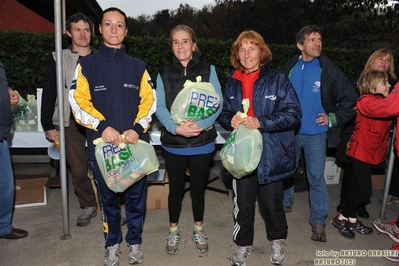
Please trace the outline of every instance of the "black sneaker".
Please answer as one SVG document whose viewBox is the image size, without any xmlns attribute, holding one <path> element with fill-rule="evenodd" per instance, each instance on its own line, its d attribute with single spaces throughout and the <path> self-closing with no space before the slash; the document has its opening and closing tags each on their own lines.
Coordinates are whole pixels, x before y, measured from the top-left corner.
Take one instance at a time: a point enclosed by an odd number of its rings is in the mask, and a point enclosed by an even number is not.
<svg viewBox="0 0 399 266">
<path fill-rule="evenodd" d="M 348 225 L 349 227 L 352 231 L 355 230 L 359 233 L 364 235 L 368 235 L 372 234 L 373 230 L 372 227 L 368 227 L 364 225 L 363 225 L 361 221 L 358 220 L 354 223 L 348 222 Z"/>
<path fill-rule="evenodd" d="M 345 237 L 351 239 L 355 238 L 355 233 L 350 229 L 347 221 L 345 220 L 339 220 L 337 215 L 331 222 L 333 226 L 337 228 L 340 234 Z"/>
</svg>

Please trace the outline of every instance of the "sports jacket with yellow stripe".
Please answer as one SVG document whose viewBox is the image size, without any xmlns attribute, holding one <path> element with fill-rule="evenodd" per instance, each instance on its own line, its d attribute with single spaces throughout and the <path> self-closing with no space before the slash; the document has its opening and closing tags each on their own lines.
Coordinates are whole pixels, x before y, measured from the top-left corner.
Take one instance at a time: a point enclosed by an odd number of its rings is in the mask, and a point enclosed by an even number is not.
<svg viewBox="0 0 399 266">
<path fill-rule="evenodd" d="M 146 69 L 145 63 L 126 54 L 124 43 L 121 49 L 111 48 L 106 46 L 102 43 L 97 53 L 81 58 L 77 67 L 71 86 L 69 96 L 69 100 L 76 121 L 87 128 L 88 156 L 89 160 L 95 160 L 93 140 L 100 137 L 103 131 L 109 126 L 111 126 L 122 134 L 125 130 L 132 129 L 137 132 L 142 140 L 149 141 L 149 137 L 147 131 L 149 129 L 152 115 L 155 111 L 156 105 L 156 96 L 151 79 Z"/>
</svg>

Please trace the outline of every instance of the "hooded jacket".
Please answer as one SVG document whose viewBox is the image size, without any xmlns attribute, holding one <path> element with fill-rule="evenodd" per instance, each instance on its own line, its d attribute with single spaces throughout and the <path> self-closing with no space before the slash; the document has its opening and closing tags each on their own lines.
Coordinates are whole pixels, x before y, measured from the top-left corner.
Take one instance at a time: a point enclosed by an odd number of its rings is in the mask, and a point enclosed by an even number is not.
<svg viewBox="0 0 399 266">
<path fill-rule="evenodd" d="M 262 136 L 263 144 L 263 152 L 257 170 L 259 184 L 265 184 L 282 180 L 293 177 L 297 167 L 296 160 L 295 143 L 294 145 L 295 135 L 294 130 L 300 123 L 302 112 L 297 95 L 291 83 L 285 75 L 271 69 L 269 63 L 261 67 L 259 77 L 255 82 L 253 89 L 252 105 L 255 116 L 259 119 L 260 126 L 259 130 Z M 232 131 L 231 122 L 234 115 L 239 111 L 243 112 L 242 101 L 242 85 L 240 81 L 232 77 L 233 73 L 241 70 L 234 70 L 228 74 L 228 81 L 223 94 L 223 109 L 218 119 L 221 126 L 227 130 Z"/>
<path fill-rule="evenodd" d="M 321 69 L 321 99 L 323 108 L 329 116 L 331 124 L 327 134 L 328 148 L 334 148 L 338 146 L 340 131 L 341 127 L 352 119 L 356 115 L 356 111 L 354 109 L 358 97 L 355 92 L 350 81 L 348 79 L 343 73 L 328 57 L 323 54 L 321 54 L 319 58 Z M 291 71 L 298 60 L 300 55 L 298 54 L 288 61 L 280 70 L 288 76 Z"/>
</svg>

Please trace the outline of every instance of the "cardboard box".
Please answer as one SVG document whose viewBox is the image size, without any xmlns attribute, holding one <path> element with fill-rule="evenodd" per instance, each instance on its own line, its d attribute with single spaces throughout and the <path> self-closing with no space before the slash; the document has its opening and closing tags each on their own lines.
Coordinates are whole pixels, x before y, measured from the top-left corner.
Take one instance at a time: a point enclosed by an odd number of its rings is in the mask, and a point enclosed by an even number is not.
<svg viewBox="0 0 399 266">
<path fill-rule="evenodd" d="M 48 172 L 43 174 L 31 175 L 15 175 L 15 208 L 39 206 L 47 205 L 48 198 L 50 194 L 50 190 L 47 185 L 49 178 Z"/>
<path fill-rule="evenodd" d="M 375 190 L 383 190 L 385 185 L 385 175 L 372 175 L 372 189 Z"/>
<path fill-rule="evenodd" d="M 325 168 L 324 173 L 324 177 L 327 185 L 328 184 L 339 184 L 339 182 L 341 174 L 341 168 L 336 165 L 335 162 L 335 158 L 333 157 L 326 157 Z"/>
<path fill-rule="evenodd" d="M 148 180 L 147 192 L 147 196 L 146 209 L 164 209 L 168 208 L 168 202 L 169 186 L 168 177 L 165 168 L 165 166 L 161 163 L 158 173 L 158 177 L 152 180 Z"/>
</svg>

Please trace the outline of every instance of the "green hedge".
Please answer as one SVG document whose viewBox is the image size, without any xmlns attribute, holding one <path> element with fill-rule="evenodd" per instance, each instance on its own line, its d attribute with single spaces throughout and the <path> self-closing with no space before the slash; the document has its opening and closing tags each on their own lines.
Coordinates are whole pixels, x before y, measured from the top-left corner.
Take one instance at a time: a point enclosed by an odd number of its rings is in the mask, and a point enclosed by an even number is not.
<svg viewBox="0 0 399 266">
<path fill-rule="evenodd" d="M 36 94 L 36 88 L 42 87 L 42 80 L 47 62 L 50 57 L 51 52 L 55 50 L 54 34 L 33 33 L 29 33 L 17 31 L 0 31 L 0 60 L 6 67 L 6 73 L 8 80 L 10 86 L 19 91 L 24 98 L 28 94 Z M 128 54 L 146 62 L 148 66 L 147 68 L 154 81 L 155 81 L 159 66 L 170 63 L 171 53 L 167 37 L 129 37 L 125 39 Z M 224 88 L 226 81 L 226 75 L 231 69 L 229 58 L 232 40 L 224 41 L 219 41 L 211 39 L 198 39 L 198 47 L 200 48 L 202 59 L 211 63 L 216 67 L 221 84 Z M 367 59 L 373 51 L 369 49 L 347 50 L 349 49 L 330 48 L 324 47 L 323 51 L 330 59 L 340 67 L 350 80 L 355 81 L 362 69 Z M 272 67 L 278 69 L 297 52 L 295 45 L 276 45 L 270 44 L 269 46 L 273 54 Z M 92 46 L 97 49 L 101 41 L 101 37 L 95 35 L 92 39 Z M 63 47 L 66 48 L 69 44 L 69 39 L 65 34 L 63 37 Z M 394 57 L 399 58 L 398 52 L 394 50 Z"/>
</svg>

